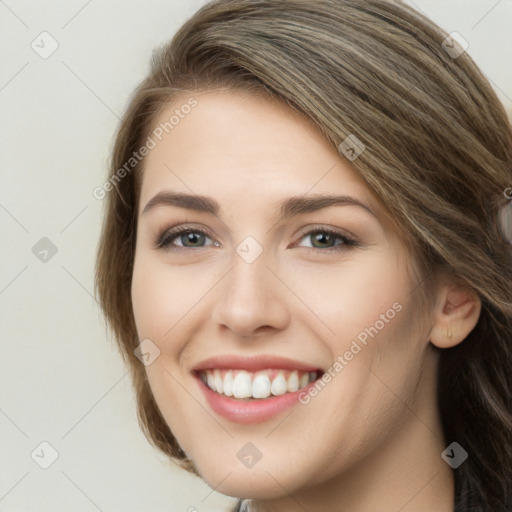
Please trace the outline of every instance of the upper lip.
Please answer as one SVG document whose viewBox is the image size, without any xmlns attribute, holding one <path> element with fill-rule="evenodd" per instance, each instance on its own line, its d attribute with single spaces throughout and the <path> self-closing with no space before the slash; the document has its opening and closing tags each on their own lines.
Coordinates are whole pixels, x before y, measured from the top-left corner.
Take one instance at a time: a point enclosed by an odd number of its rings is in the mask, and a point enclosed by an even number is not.
<svg viewBox="0 0 512 512">
<path fill-rule="evenodd" d="M 320 368 L 307 363 L 279 356 L 271 355 L 245 356 L 236 356 L 232 355 L 219 355 L 204 360 L 197 364 L 193 369 L 195 371 L 202 371 L 212 369 L 237 369 L 255 372 L 267 369 L 271 369 L 296 370 L 305 372 L 322 371 Z"/>
</svg>

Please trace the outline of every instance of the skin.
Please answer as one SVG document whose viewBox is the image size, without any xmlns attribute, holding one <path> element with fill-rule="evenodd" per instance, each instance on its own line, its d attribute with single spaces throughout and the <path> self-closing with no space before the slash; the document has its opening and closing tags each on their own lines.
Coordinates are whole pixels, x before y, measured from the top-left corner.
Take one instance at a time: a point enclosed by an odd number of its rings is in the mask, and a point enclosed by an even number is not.
<svg viewBox="0 0 512 512">
<path fill-rule="evenodd" d="M 132 284 L 132 299 L 139 339 L 151 339 L 162 353 L 146 370 L 155 399 L 172 431 L 207 483 L 219 492 L 235 497 L 254 498 L 258 510 L 273 511 L 453 511 L 453 480 L 451 470 L 440 455 L 448 443 L 443 440 L 436 405 L 435 374 L 438 356 L 431 345 L 446 348 L 462 341 L 477 323 L 480 310 L 479 298 L 455 285 L 446 275 L 439 275 L 433 301 L 427 308 L 419 299 L 420 281 L 400 230 L 348 160 L 344 159 L 311 122 L 289 108 L 262 97 L 231 92 L 194 93 L 199 104 L 146 156 L 138 214 L 136 253 Z M 253 355 L 267 354 L 290 357 L 327 370 L 346 351 L 360 332 L 371 326 L 397 301 L 403 308 L 307 405 L 298 404 L 262 423 L 242 426 L 212 412 L 190 370 L 205 358 L 226 354 Z M 324 193 L 349 194 L 369 206 L 376 216 L 359 206 L 349 205 L 331 207 L 279 221 L 277 203 L 289 197 Z M 146 203 L 163 189 L 213 197 L 222 207 L 218 216 L 162 204 L 142 214 Z M 184 247 L 185 237 L 175 236 L 173 243 L 185 253 L 154 247 L 161 232 L 187 222 L 212 233 L 194 247 Z M 328 226 L 356 238 L 361 246 L 334 250 L 316 243 L 317 236 L 304 234 L 311 228 Z M 247 236 L 252 236 L 264 250 L 254 262 L 248 264 L 235 250 Z M 249 441 L 263 454 L 257 464 L 247 469 L 236 454 Z M 185 95 L 175 99 L 156 121 L 155 127 L 189 99 Z"/>
</svg>

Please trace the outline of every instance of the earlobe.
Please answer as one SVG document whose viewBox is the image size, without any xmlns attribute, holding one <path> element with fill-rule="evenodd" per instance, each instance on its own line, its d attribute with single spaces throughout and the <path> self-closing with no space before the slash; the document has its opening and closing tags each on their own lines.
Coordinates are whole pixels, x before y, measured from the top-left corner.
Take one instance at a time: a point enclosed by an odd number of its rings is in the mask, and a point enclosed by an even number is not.
<svg viewBox="0 0 512 512">
<path fill-rule="evenodd" d="M 432 344 L 439 348 L 449 348 L 461 343 L 474 328 L 478 321 L 481 309 L 481 302 L 476 293 L 461 286 L 453 283 L 451 283 L 440 287 L 433 315 L 433 325 L 430 334 L 430 340 Z"/>
<path fill-rule="evenodd" d="M 446 339 L 451 340 L 453 337 L 453 333 L 451 329 L 451 327 L 449 327 L 445 329 L 444 335 Z"/>
</svg>

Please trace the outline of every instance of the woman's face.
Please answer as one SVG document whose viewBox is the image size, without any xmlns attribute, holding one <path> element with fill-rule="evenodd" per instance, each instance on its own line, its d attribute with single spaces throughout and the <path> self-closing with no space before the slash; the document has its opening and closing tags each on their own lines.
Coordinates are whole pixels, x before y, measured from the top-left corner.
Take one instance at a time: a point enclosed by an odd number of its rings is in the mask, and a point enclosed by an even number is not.
<svg viewBox="0 0 512 512">
<path fill-rule="evenodd" d="M 132 298 L 139 339 L 143 341 L 147 375 L 158 406 L 176 438 L 207 482 L 219 492 L 237 496 L 271 498 L 324 485 L 339 478 L 356 478 L 366 465 L 390 457 L 414 458 L 422 451 L 414 442 L 430 434 L 427 426 L 436 422 L 434 386 L 435 355 L 428 347 L 429 322 L 418 308 L 419 281 L 409 269 L 410 256 L 389 216 L 351 166 L 311 123 L 298 114 L 265 98 L 233 93 L 206 93 L 177 99 L 157 120 L 154 127 L 166 122 L 178 110 L 182 113 L 167 134 L 160 129 L 145 161 L 138 217 L 136 253 L 132 285 Z M 174 230 L 182 226 L 188 231 L 179 235 Z"/>
</svg>

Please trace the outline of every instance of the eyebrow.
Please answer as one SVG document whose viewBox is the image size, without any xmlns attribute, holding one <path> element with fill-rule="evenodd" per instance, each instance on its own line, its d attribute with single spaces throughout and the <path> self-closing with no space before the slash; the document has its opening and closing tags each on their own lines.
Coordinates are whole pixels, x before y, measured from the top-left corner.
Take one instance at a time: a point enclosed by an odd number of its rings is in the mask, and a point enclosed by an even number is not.
<svg viewBox="0 0 512 512">
<path fill-rule="evenodd" d="M 377 216 L 368 205 L 353 197 L 345 195 L 318 194 L 309 196 L 296 196 L 288 198 L 280 203 L 280 219 L 284 220 L 293 216 L 314 212 L 328 207 L 349 205 L 362 207 L 377 219 Z M 212 198 L 205 196 L 169 191 L 161 191 L 148 201 L 142 212 L 144 214 L 158 206 L 173 206 L 195 211 L 207 213 L 218 216 L 221 211 L 219 203 Z"/>
</svg>

